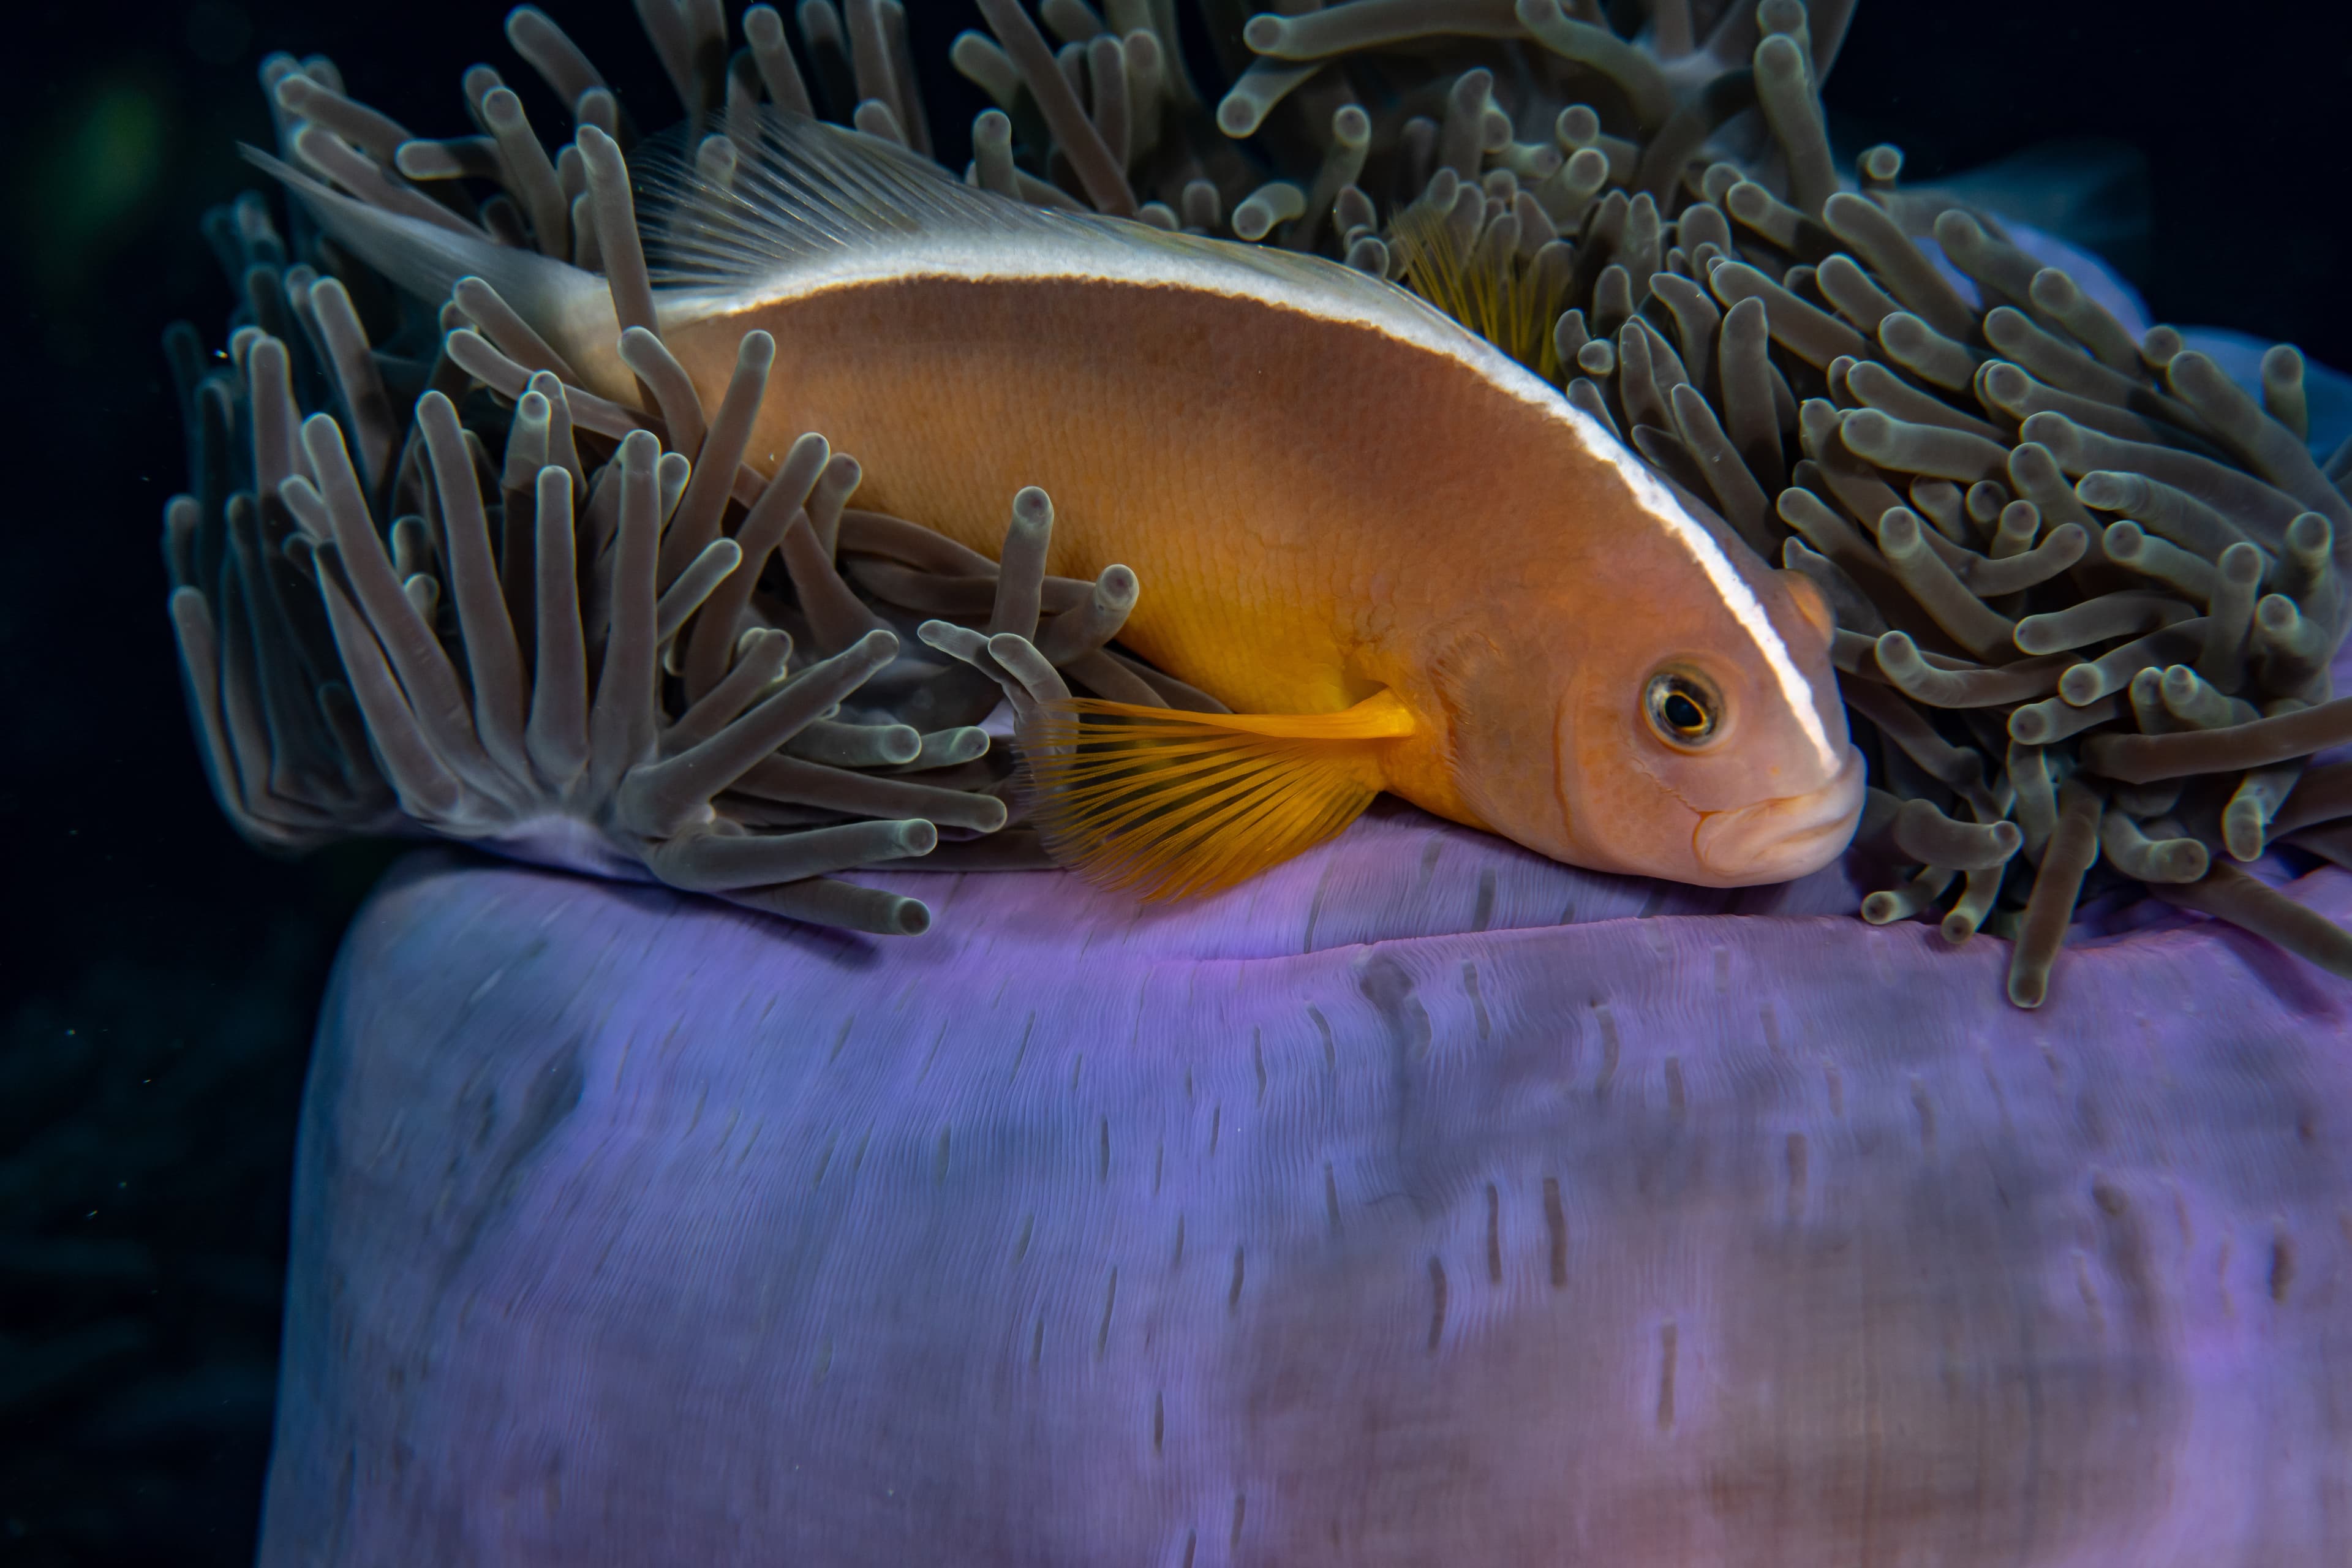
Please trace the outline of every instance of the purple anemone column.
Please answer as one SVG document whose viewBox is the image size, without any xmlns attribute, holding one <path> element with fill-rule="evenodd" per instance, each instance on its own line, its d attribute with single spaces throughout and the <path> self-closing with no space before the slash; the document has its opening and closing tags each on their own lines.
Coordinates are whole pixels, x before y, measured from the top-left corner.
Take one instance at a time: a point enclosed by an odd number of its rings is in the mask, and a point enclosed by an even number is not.
<svg viewBox="0 0 2352 1568">
<path fill-rule="evenodd" d="M 844 939 L 670 893 L 424 854 L 395 874 L 353 930 L 324 1016 L 304 1121 L 293 1292 L 264 1563 L 1331 1564 L 2319 1564 L 2352 1557 L 2352 989 L 2237 931 L 2155 906 L 2065 956 L 2049 1005 L 2029 1015 L 2001 1000 L 2007 943 L 1861 924 L 1840 876 L 1736 896 L 1584 875 L 1404 809 L 1383 807 L 1332 845 L 1215 901 L 1141 912 L 1055 872 L 890 879 L 935 900 L 937 927 L 919 940 Z M 2352 876 L 2324 870 L 2291 890 L 2332 917 L 2352 916 Z"/>
</svg>

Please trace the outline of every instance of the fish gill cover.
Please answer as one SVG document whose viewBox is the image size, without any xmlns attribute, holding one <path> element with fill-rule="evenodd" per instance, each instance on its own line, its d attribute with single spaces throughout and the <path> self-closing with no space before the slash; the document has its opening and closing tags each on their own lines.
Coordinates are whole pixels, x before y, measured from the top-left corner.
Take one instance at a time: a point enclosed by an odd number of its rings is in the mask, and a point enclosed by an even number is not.
<svg viewBox="0 0 2352 1568">
<path fill-rule="evenodd" d="M 974 121 L 966 181 L 1005 196 L 1329 257 L 1416 289 L 1523 361 L 1766 558 L 1811 578 L 1837 617 L 1835 663 L 1873 784 L 1856 847 L 1894 871 L 1861 910 L 1872 921 L 1935 917 L 1947 939 L 2011 938 L 2011 999 L 2038 1005 L 2078 905 L 2146 889 L 2352 974 L 2352 937 L 2243 869 L 2281 847 L 2343 863 L 2352 847 L 2352 764 L 2309 762 L 2352 737 L 2352 700 L 2331 700 L 2327 668 L 2346 626 L 2347 453 L 2314 461 L 2302 359 L 2285 347 L 2263 356 L 2259 403 L 2168 327 L 2136 331 L 1989 211 L 1905 184 L 1893 146 L 1835 165 L 1818 100 L 1851 6 L 1663 1 L 1630 21 L 1561 0 L 1358 0 L 1292 17 L 1202 6 L 1232 88 L 1213 102 L 1187 58 L 1171 0 L 1045 0 L 1043 34 L 1015 0 L 980 0 L 990 30 L 956 38 L 952 62 L 997 103 Z M 508 39 L 573 114 L 574 139 L 551 152 L 491 67 L 462 79 L 471 134 L 426 140 L 348 97 L 331 63 L 275 56 L 263 68 L 286 159 L 372 206 L 604 274 L 638 404 L 600 398 L 489 284 L 467 279 L 446 300 L 403 296 L 296 212 L 283 226 L 257 194 L 213 215 L 206 230 L 243 299 L 221 366 L 185 325 L 167 339 L 187 407 L 194 488 L 165 510 L 173 616 L 216 794 L 248 839 L 287 851 L 359 833 L 436 833 L 556 863 L 662 880 L 803 921 L 902 934 L 928 926 L 920 900 L 845 879 L 859 868 L 1048 865 L 1009 757 L 978 727 L 992 710 L 1085 693 L 1138 705 L 1213 711 L 1217 705 L 1117 645 L 1126 614 L 1150 584 L 1116 567 L 1090 583 L 1045 574 L 1050 499 L 1009 495 L 1003 565 L 907 520 L 855 509 L 858 465 L 812 432 L 766 477 L 741 460 L 774 345 L 747 333 L 723 401 L 706 407 L 659 333 L 628 168 L 638 125 L 554 22 L 527 5 L 509 16 Z M 762 105 L 826 115 L 923 159 L 933 147 L 898 3 L 751 9 L 734 49 L 716 4 L 638 7 L 685 112 L 698 176 L 723 184 L 761 133 Z"/>
</svg>

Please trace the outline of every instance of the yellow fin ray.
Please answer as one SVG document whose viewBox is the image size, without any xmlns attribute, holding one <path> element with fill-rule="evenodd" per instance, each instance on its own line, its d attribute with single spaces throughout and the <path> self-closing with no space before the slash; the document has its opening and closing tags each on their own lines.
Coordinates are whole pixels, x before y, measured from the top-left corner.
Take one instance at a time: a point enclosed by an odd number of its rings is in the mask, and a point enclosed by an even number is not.
<svg viewBox="0 0 2352 1568">
<path fill-rule="evenodd" d="M 1383 785 L 1382 745 L 1413 731 L 1412 715 L 1392 693 L 1383 691 L 1339 713 L 1284 715 L 1211 714 L 1083 699 L 1045 704 L 1020 729 L 1033 816 L 1054 858 L 1099 885 L 1136 890 L 1147 900 L 1188 897 L 1230 887 L 1337 834 L 1362 812 Z"/>
<path fill-rule="evenodd" d="M 1515 249 L 1506 252 L 1485 241 L 1466 242 L 1454 226 L 1450 214 L 1423 197 L 1396 213 L 1389 237 L 1403 265 L 1405 281 L 1424 299 L 1550 383 L 1558 384 L 1570 371 L 1559 360 L 1552 328 L 1568 303 L 1568 276 L 1563 249 L 1531 257 Z"/>
</svg>

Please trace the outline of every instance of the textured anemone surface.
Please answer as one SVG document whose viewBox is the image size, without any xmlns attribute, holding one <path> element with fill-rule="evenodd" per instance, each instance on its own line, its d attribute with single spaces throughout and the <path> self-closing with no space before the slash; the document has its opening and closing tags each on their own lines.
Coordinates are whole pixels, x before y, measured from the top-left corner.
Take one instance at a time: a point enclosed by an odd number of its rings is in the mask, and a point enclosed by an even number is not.
<svg viewBox="0 0 2352 1568">
<path fill-rule="evenodd" d="M 2227 925 L 2176 914 L 2124 940 L 2083 940 L 2068 984 L 2032 1016 L 1992 1000 L 2001 954 L 1843 918 L 1855 889 L 1835 874 L 1740 895 L 1585 875 L 1398 806 L 1241 889 L 1145 913 L 1046 871 L 961 877 L 926 937 L 879 941 L 770 921 L 676 893 L 421 854 L 395 874 L 355 927 L 326 1007 L 305 1115 L 285 1371 L 262 1563 L 1738 1563 L 2315 1564 L 2352 1554 L 2351 987 Z M 2288 890 L 2323 914 L 2352 915 L 2352 876 L 2326 868 Z"/>
</svg>

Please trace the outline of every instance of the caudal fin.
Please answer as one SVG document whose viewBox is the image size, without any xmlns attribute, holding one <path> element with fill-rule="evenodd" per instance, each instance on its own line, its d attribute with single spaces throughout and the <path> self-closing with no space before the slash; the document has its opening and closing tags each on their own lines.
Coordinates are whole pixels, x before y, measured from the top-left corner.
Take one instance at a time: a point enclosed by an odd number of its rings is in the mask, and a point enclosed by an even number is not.
<svg viewBox="0 0 2352 1568">
<path fill-rule="evenodd" d="M 504 246 L 424 219 L 388 211 L 354 199 L 268 153 L 246 145 L 246 158 L 286 184 L 334 238 L 402 289 L 433 301 L 447 299 L 460 278 L 480 277 L 558 353 L 595 384 L 607 363 L 617 365 L 614 346 L 620 332 L 608 289 L 602 277 L 539 253 Z"/>
</svg>

